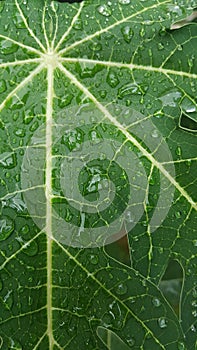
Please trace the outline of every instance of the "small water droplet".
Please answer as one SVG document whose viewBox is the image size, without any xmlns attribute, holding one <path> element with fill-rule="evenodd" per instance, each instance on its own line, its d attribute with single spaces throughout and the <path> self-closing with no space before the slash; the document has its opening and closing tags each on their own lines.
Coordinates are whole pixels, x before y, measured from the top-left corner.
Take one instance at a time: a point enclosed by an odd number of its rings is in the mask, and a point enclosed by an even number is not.
<svg viewBox="0 0 197 350">
<path fill-rule="evenodd" d="M 194 246 L 197 247 L 197 240 L 194 240 L 193 243 Z"/>
<path fill-rule="evenodd" d="M 179 156 L 183 155 L 182 154 L 182 150 L 180 146 L 179 145 L 176 149 L 176 154 Z"/>
<path fill-rule="evenodd" d="M 97 255 L 91 254 L 89 257 L 90 262 L 94 265 L 98 264 L 98 260 L 99 260 Z"/>
<path fill-rule="evenodd" d="M 12 219 L 7 216 L 2 216 L 0 220 L 0 241 L 2 241 L 6 239 L 10 236 L 14 229 L 14 223 Z"/>
<path fill-rule="evenodd" d="M 159 136 L 158 130 L 156 129 L 154 130 L 153 131 L 151 135 L 153 138 L 158 138 Z"/>
<path fill-rule="evenodd" d="M 175 217 L 178 219 L 182 218 L 181 217 L 181 213 L 182 212 L 179 211 L 175 212 Z"/>
<path fill-rule="evenodd" d="M 126 210 L 125 216 L 125 220 L 130 223 L 133 222 L 134 222 L 135 218 L 133 214 L 131 213 L 133 212 L 127 211 Z"/>
<path fill-rule="evenodd" d="M 7 88 L 6 83 L 6 81 L 2 79 L 0 81 L 0 93 L 1 93 L 5 92 Z"/>
<path fill-rule="evenodd" d="M 156 297 L 155 296 L 152 300 L 153 305 L 156 307 L 157 307 L 161 306 L 161 301 Z"/>
<path fill-rule="evenodd" d="M 103 5 L 99 5 L 101 6 L 97 7 L 97 11 L 102 15 L 106 17 L 109 17 L 111 14 L 111 10 L 109 6 L 105 4 Z"/>
<path fill-rule="evenodd" d="M 78 19 L 74 22 L 73 27 L 74 29 L 79 30 L 83 30 L 83 23 L 81 19 Z"/>
<path fill-rule="evenodd" d="M 120 283 L 116 288 L 116 292 L 118 295 L 122 295 L 126 294 L 127 290 L 128 289 L 126 284 L 122 283 Z"/>
<path fill-rule="evenodd" d="M 162 317 L 161 316 L 158 320 L 159 327 L 162 328 L 162 329 L 167 327 L 167 322 L 166 318 Z"/>
<path fill-rule="evenodd" d="M 185 350 L 185 346 L 183 342 L 178 342 L 178 350 Z"/>
<path fill-rule="evenodd" d="M 121 30 L 124 40 L 128 43 L 130 43 L 134 34 L 134 33 L 131 27 L 127 25 L 128 26 L 124 26 L 122 29 L 121 27 Z"/>
<path fill-rule="evenodd" d="M 193 316 L 196 317 L 197 317 L 197 310 L 193 310 L 192 313 Z"/>
<path fill-rule="evenodd" d="M 127 5 L 131 3 L 129 2 L 132 0 L 119 0 L 119 3 L 123 5 Z"/>
<path fill-rule="evenodd" d="M 193 325 L 192 324 L 190 328 L 192 332 L 196 332 L 196 327 Z"/>
<path fill-rule="evenodd" d="M 110 70 L 107 76 L 107 80 L 106 78 L 108 84 L 113 88 L 117 86 L 119 83 L 119 79 L 115 71 L 114 70 Z"/>
<path fill-rule="evenodd" d="M 15 154 L 6 152 L 7 153 L 2 153 L 1 156 L 0 161 L 0 165 L 3 165 L 3 167 L 10 169 L 15 167 L 16 165 L 16 158 Z"/>
</svg>

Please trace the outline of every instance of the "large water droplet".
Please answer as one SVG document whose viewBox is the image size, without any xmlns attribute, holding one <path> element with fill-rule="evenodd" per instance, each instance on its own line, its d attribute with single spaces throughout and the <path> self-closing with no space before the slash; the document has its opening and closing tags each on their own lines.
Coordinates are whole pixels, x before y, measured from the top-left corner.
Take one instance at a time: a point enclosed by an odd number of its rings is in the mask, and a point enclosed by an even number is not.
<svg viewBox="0 0 197 350">
<path fill-rule="evenodd" d="M 0 241 L 2 241 L 6 239 L 10 236 L 14 229 L 14 223 L 12 219 L 7 216 L 2 216 L 0 220 Z"/>
<path fill-rule="evenodd" d="M 100 5 L 97 9 L 98 12 L 102 15 L 106 17 L 109 17 L 111 14 L 111 10 L 109 6 L 105 4 L 104 5 Z"/>
<path fill-rule="evenodd" d="M 128 289 L 126 284 L 122 283 L 120 283 L 116 288 L 116 292 L 118 295 L 122 295 L 126 294 L 127 290 Z"/>
<path fill-rule="evenodd" d="M 161 301 L 156 297 L 155 296 L 152 300 L 153 305 L 156 307 L 157 307 L 161 306 Z"/>
<path fill-rule="evenodd" d="M 12 350 L 23 350 L 22 345 L 16 340 L 10 339 L 10 345 L 9 349 Z"/>
<path fill-rule="evenodd" d="M 158 324 L 161 329 L 162 327 L 162 329 L 167 327 L 167 322 L 166 318 L 162 317 L 161 316 L 158 320 Z"/>
<path fill-rule="evenodd" d="M 11 42 L 11 41 L 6 40 L 2 40 L 1 42 L 0 40 L 0 49 L 1 53 L 6 55 L 9 54 L 15 53 L 18 49 L 18 45 L 15 45 L 17 44 Z"/>
<path fill-rule="evenodd" d="M 16 28 L 20 29 L 25 28 L 25 24 L 20 14 L 16 12 L 16 13 L 13 19 L 14 21 L 14 25 L 15 23 Z"/>
<path fill-rule="evenodd" d="M 132 39 L 134 33 L 131 27 L 127 25 L 128 26 L 124 26 L 122 29 L 121 27 L 121 30 L 124 40 L 128 43 L 130 43 Z"/>
<path fill-rule="evenodd" d="M 27 244 L 23 251 L 24 251 L 25 254 L 29 256 L 33 256 L 37 254 L 38 252 L 38 246 L 36 242 L 34 241 L 30 242 L 32 243 L 27 243 Z"/>
<path fill-rule="evenodd" d="M 3 165 L 3 167 L 8 168 L 10 169 L 15 167 L 16 165 L 16 158 L 15 154 L 6 152 L 6 153 L 1 154 L 0 161 L 0 165 Z"/>
</svg>

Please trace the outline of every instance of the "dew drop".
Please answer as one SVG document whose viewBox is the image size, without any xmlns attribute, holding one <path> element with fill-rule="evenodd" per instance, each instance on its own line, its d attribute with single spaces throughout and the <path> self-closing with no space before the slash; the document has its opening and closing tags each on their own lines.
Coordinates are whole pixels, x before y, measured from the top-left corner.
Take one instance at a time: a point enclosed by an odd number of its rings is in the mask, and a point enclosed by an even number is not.
<svg viewBox="0 0 197 350">
<path fill-rule="evenodd" d="M 25 24 L 20 14 L 18 13 L 16 13 L 13 19 L 14 21 L 14 23 L 17 29 L 20 29 L 25 28 Z"/>
<path fill-rule="evenodd" d="M 10 236 L 14 229 L 14 223 L 12 219 L 7 216 L 2 216 L 0 220 L 0 241 L 2 241 L 6 239 Z"/>
<path fill-rule="evenodd" d="M 176 149 L 176 154 L 179 156 L 183 155 L 182 154 L 182 150 L 180 146 L 179 145 Z"/>
<path fill-rule="evenodd" d="M 185 350 L 185 346 L 183 342 L 178 342 L 178 350 Z"/>
<path fill-rule="evenodd" d="M 175 217 L 178 219 L 182 218 L 181 217 L 181 213 L 182 212 L 179 211 L 175 212 Z"/>
<path fill-rule="evenodd" d="M 7 309 L 11 309 L 13 304 L 13 297 L 12 292 L 10 289 L 5 296 L 4 295 L 3 302 L 4 302 Z"/>
<path fill-rule="evenodd" d="M 162 317 L 161 316 L 158 320 L 159 327 L 162 328 L 162 329 L 167 327 L 167 322 L 166 318 Z"/>
<path fill-rule="evenodd" d="M 129 2 L 132 0 L 119 0 L 119 3 L 123 5 L 127 5 L 131 3 Z"/>
<path fill-rule="evenodd" d="M 3 80 L 0 80 L 0 93 L 2 93 L 6 91 L 6 89 L 7 89 L 5 80 L 1 79 Z"/>
<path fill-rule="evenodd" d="M 15 154 L 5 153 L 6 154 L 2 154 L 0 160 L 0 165 L 2 165 L 6 168 L 10 169 L 15 167 L 16 165 L 16 158 Z"/>
<path fill-rule="evenodd" d="M 193 310 L 192 313 L 193 316 L 196 317 L 197 317 L 197 310 Z"/>
<path fill-rule="evenodd" d="M 134 222 L 135 218 L 133 214 L 132 216 L 132 213 L 130 211 L 126 211 L 125 216 L 125 220 L 130 223 L 133 222 Z"/>
<path fill-rule="evenodd" d="M 94 265 L 98 264 L 98 256 L 93 254 L 92 253 L 89 257 L 90 262 Z"/>
<path fill-rule="evenodd" d="M 25 254 L 29 256 L 35 256 L 38 252 L 38 246 L 36 242 L 32 241 L 31 243 L 27 243 L 27 244 L 23 251 L 24 251 Z"/>
<path fill-rule="evenodd" d="M 197 247 L 197 240 L 194 240 L 193 243 L 194 246 Z"/>
<path fill-rule="evenodd" d="M 193 325 L 192 324 L 190 328 L 192 332 L 196 332 L 196 327 Z"/>
<path fill-rule="evenodd" d="M 115 87 L 119 84 L 119 80 L 115 71 L 111 70 L 110 70 L 107 76 L 107 80 L 106 78 L 108 84 L 113 88 Z"/>
<path fill-rule="evenodd" d="M 126 294 L 127 290 L 127 285 L 122 283 L 120 283 L 116 288 L 116 292 L 118 295 L 122 295 Z"/>
<path fill-rule="evenodd" d="M 130 43 L 132 39 L 134 33 L 131 27 L 127 25 L 128 26 L 126 26 L 122 28 L 121 29 L 122 34 L 124 39 L 127 43 Z"/>
<path fill-rule="evenodd" d="M 104 4 L 105 5 L 100 5 L 97 9 L 98 12 L 102 15 L 106 17 L 109 17 L 111 14 L 111 10 L 108 5 Z"/>
<path fill-rule="evenodd" d="M 154 129 L 151 135 L 153 138 L 158 138 L 159 136 L 158 130 L 155 129 L 155 131 Z"/>
<path fill-rule="evenodd" d="M 156 297 L 155 296 L 152 300 L 153 305 L 156 307 L 157 307 L 161 306 L 161 301 Z"/>
<path fill-rule="evenodd" d="M 4 6 L 4 2 L 1 1 L 0 4 L 0 14 L 3 10 Z"/>
<path fill-rule="evenodd" d="M 1 53 L 6 55 L 9 54 L 15 53 L 18 49 L 18 45 L 15 44 L 7 40 L 3 40 L 1 41 L 0 42 L 0 49 Z"/>
<path fill-rule="evenodd" d="M 23 350 L 21 345 L 18 341 L 11 339 L 10 340 L 10 345 L 9 349 L 12 350 Z"/>
<path fill-rule="evenodd" d="M 192 294 L 194 298 L 197 298 L 197 288 L 193 288 Z"/>
</svg>

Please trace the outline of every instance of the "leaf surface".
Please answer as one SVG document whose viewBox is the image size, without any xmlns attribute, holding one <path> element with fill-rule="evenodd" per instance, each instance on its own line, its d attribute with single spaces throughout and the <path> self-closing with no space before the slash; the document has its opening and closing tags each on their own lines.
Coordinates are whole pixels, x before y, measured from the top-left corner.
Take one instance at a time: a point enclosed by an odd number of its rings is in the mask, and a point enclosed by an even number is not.
<svg viewBox="0 0 197 350">
<path fill-rule="evenodd" d="M 121 348 L 183 350 L 196 350 L 197 282 L 196 150 L 197 110 L 196 102 L 197 80 L 196 61 L 196 23 L 191 23 L 177 30 L 169 30 L 171 24 L 188 17 L 197 6 L 196 1 L 181 1 L 181 5 L 173 1 L 138 1 L 123 0 L 108 2 L 101 0 L 71 4 L 40 0 L 0 1 L 0 196 L 0 349 L 28 349 L 32 350 L 59 349 L 115 349 L 114 343 Z M 177 260 L 183 269 L 183 283 L 178 317 L 159 288 L 170 257 Z M 110 243 L 127 234 L 128 238 L 130 264 L 125 265 L 109 255 L 106 243 Z"/>
</svg>

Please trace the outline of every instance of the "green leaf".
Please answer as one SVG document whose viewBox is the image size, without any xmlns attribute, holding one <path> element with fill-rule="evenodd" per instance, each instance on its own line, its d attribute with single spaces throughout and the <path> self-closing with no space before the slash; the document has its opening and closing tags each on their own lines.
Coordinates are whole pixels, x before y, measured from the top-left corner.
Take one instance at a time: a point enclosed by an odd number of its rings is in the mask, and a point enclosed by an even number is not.
<svg viewBox="0 0 197 350">
<path fill-rule="evenodd" d="M 123 0 L 94 2 L 89 0 L 71 4 L 47 0 L 13 0 L 0 2 L 0 243 L 0 349 L 50 350 L 65 349 L 140 349 L 195 350 L 197 329 L 197 263 L 196 166 L 197 154 L 196 139 L 197 119 L 196 22 L 175 30 L 170 30 L 172 24 L 188 18 L 197 5 L 196 1 L 157 1 Z M 170 260 L 175 260 L 183 272 L 183 277 L 172 275 L 177 287 L 163 277 Z M 180 297 L 179 305 L 173 306 Z"/>
</svg>

